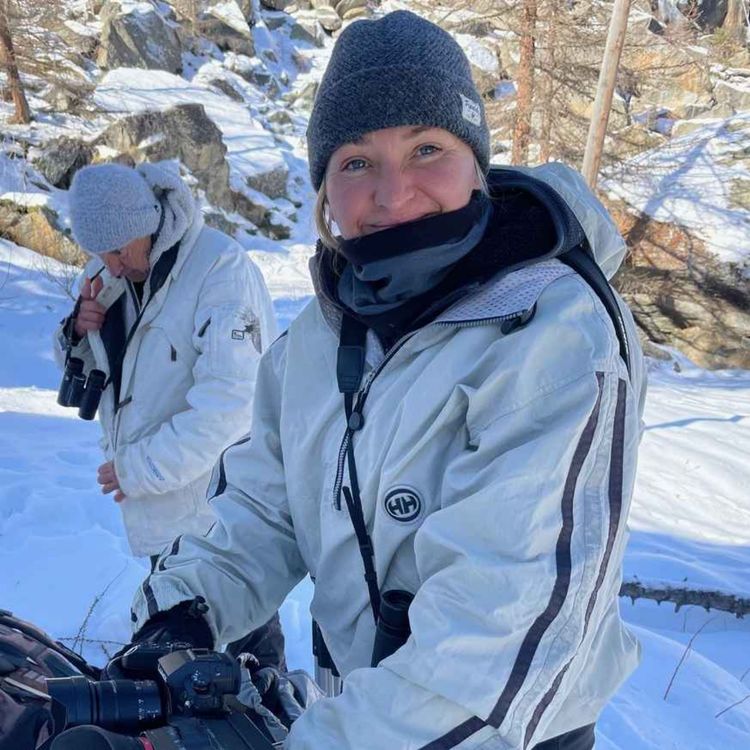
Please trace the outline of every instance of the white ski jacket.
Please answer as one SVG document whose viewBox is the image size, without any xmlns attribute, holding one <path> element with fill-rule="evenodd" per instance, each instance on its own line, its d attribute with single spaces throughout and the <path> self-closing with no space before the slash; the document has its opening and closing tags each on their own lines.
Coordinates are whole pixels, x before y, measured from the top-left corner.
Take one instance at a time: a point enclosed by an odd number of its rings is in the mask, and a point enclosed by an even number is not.
<svg viewBox="0 0 750 750">
<path fill-rule="evenodd" d="M 330 748 L 436 750 L 479 748 L 519 750 L 590 723 L 638 662 L 638 645 L 619 618 L 618 601 L 627 513 L 633 486 L 645 388 L 643 364 L 631 315 L 623 309 L 631 346 L 632 375 L 621 360 L 612 321 L 586 281 L 554 259 L 497 278 L 385 352 L 368 333 L 363 426 L 353 437 L 365 521 L 372 538 L 379 590 L 402 589 L 415 593 L 409 614 L 412 634 L 405 645 L 375 668 L 369 667 L 375 628 L 358 545 L 346 507 L 335 505 L 335 487 L 349 482 L 341 443 L 347 427 L 336 377 L 337 323 L 315 299 L 261 360 L 252 436 L 225 451 L 209 490 L 218 522 L 206 536 L 179 539 L 138 591 L 134 603 L 135 630 L 156 613 L 201 594 L 210 606 L 207 617 L 217 643 L 232 641 L 270 617 L 294 585 L 308 572 L 316 583 L 311 612 L 345 681 L 342 695 L 317 702 L 295 723 L 285 746 L 290 750 Z M 584 196 L 573 207 L 610 276 L 625 250 L 599 204 Z M 562 192 L 581 191 L 579 178 L 558 166 L 543 173 Z M 502 326 L 536 305 L 536 313 L 526 326 Z"/>
<path fill-rule="evenodd" d="M 120 504 L 131 550 L 136 557 L 157 554 L 180 533 L 203 533 L 215 519 L 205 499 L 211 471 L 222 450 L 249 430 L 260 352 L 276 338 L 276 325 L 269 295 L 261 274 L 240 246 L 222 233 L 204 226 L 198 213 L 182 239 L 174 266 L 153 299 L 139 303 L 130 284 L 102 273 L 105 295 L 112 301 L 123 295 L 126 329 L 134 323 L 141 308 L 146 308 L 123 358 L 119 409 L 116 414 L 112 385 L 103 394 L 98 413 L 103 432 L 102 447 L 107 460 L 114 460 L 115 470 L 126 499 Z M 70 354 L 84 360 L 86 372 L 95 367 L 110 375 L 110 361 L 99 331 L 86 335 Z M 60 365 L 64 363 L 66 341 L 59 328 L 55 350 Z M 101 259 L 93 258 L 83 272 L 89 277 L 103 266 Z M 151 257 L 152 270 L 160 257 Z"/>
</svg>

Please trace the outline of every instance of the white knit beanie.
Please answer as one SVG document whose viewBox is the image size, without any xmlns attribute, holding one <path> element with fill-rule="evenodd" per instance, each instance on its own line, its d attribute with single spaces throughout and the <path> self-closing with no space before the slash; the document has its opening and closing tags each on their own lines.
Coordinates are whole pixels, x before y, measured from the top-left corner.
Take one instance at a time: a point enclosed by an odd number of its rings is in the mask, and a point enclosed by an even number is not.
<svg viewBox="0 0 750 750">
<path fill-rule="evenodd" d="M 157 231 L 162 210 L 160 204 L 143 175 L 134 169 L 117 164 L 102 164 L 82 168 L 75 174 L 68 196 L 72 231 L 75 240 L 87 253 L 104 253 L 119 249 L 134 239 L 152 235 Z"/>
</svg>

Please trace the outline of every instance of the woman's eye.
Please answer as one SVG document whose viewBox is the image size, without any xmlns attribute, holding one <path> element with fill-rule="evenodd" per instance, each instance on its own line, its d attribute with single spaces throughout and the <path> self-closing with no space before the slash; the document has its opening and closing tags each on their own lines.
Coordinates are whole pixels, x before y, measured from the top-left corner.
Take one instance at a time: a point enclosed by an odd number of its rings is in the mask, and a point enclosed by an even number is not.
<svg viewBox="0 0 750 750">
<path fill-rule="evenodd" d="M 345 163 L 343 167 L 343 171 L 360 171 L 366 167 L 366 160 L 358 158 L 357 159 L 353 159 Z"/>
<path fill-rule="evenodd" d="M 435 153 L 441 150 L 440 148 L 434 145 L 430 144 L 426 144 L 418 147 L 417 151 L 418 155 L 423 156 L 427 156 Z"/>
</svg>

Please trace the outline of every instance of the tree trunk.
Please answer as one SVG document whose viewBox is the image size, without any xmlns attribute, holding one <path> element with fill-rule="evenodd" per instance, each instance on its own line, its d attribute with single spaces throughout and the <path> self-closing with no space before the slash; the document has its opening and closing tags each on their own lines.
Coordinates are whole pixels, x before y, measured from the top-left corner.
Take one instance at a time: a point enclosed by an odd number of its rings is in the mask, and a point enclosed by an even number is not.
<svg viewBox="0 0 750 750">
<path fill-rule="evenodd" d="M 527 164 L 531 128 L 531 118 L 533 106 L 535 54 L 535 36 L 537 16 L 537 0 L 523 0 L 519 71 L 518 78 L 517 100 L 511 159 L 513 165 Z"/>
<path fill-rule="evenodd" d="M 8 79 L 8 87 L 15 109 L 13 122 L 27 124 L 31 121 L 30 110 L 19 73 L 9 24 L 8 0 L 0 0 L 0 64 L 5 69 Z"/>
<path fill-rule="evenodd" d="M 553 0 L 545 5 L 546 24 L 545 47 L 543 58 L 544 77 L 541 95 L 542 117 L 540 136 L 540 163 L 548 163 L 552 155 L 551 137 L 553 120 L 554 104 L 554 72 L 556 68 L 556 58 L 555 53 L 558 39 L 559 9 L 559 0 Z"/>
<path fill-rule="evenodd" d="M 745 25 L 747 18 L 747 12 L 744 0 L 728 0 L 727 13 L 723 26 L 730 34 L 734 38 L 742 44 L 745 40 L 747 32 Z"/>
</svg>

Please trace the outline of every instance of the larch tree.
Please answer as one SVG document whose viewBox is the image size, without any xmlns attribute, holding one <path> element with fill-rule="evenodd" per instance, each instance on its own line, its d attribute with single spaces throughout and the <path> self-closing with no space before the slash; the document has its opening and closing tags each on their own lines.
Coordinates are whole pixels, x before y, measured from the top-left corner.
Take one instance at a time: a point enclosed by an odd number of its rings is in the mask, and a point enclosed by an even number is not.
<svg viewBox="0 0 750 750">
<path fill-rule="evenodd" d="M 0 63 L 5 73 L 7 80 L 7 99 L 13 102 L 15 111 L 13 122 L 25 124 L 31 122 L 31 113 L 19 71 L 12 31 L 13 9 L 10 0 L 0 0 Z"/>
</svg>

